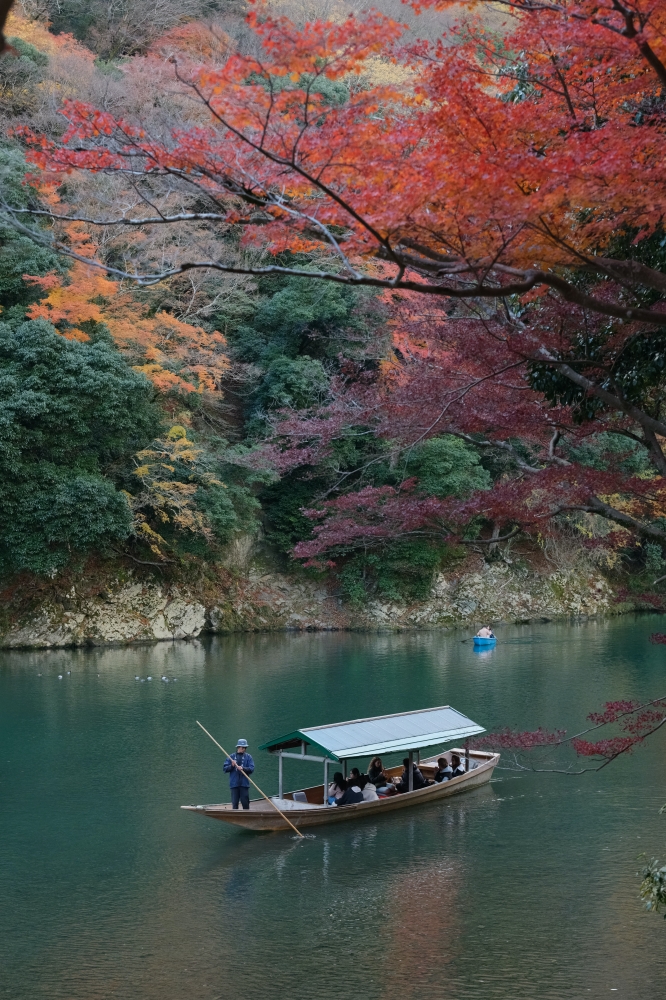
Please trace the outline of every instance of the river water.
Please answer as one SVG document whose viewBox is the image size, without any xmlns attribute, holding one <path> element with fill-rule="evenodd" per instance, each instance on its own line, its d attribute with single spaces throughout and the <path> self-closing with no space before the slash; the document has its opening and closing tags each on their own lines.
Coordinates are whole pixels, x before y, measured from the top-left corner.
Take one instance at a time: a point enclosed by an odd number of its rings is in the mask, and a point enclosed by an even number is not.
<svg viewBox="0 0 666 1000">
<path fill-rule="evenodd" d="M 315 831 L 317 837 L 298 844 L 286 834 L 253 835 L 178 809 L 181 804 L 228 800 L 222 755 L 194 724 L 198 718 L 229 748 L 242 735 L 254 751 L 257 780 L 269 794 L 277 790 L 276 762 L 255 749 L 260 742 L 302 726 L 450 703 L 490 729 L 501 726 L 582 728 L 586 714 L 608 699 L 644 699 L 666 694 L 666 648 L 649 644 L 649 633 L 666 629 L 666 618 L 626 617 L 605 622 L 503 628 L 497 649 L 481 656 L 457 634 L 269 634 L 121 649 L 0 653 L 0 998 L 164 1000 L 255 1000 L 329 998 L 336 1000 L 561 1000 L 618 996 L 639 1000 L 663 996 L 666 979 L 666 922 L 642 909 L 637 897 L 639 854 L 666 856 L 664 742 L 655 741 L 596 775 L 578 777 L 497 771 L 493 784 L 435 805 Z M 319 765 L 285 762 L 285 789 L 319 781 Z"/>
</svg>

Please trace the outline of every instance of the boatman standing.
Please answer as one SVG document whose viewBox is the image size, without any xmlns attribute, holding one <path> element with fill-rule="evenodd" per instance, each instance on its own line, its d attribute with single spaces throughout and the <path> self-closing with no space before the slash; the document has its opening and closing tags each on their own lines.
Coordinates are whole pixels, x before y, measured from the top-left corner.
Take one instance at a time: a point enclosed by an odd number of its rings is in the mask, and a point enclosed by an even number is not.
<svg viewBox="0 0 666 1000">
<path fill-rule="evenodd" d="M 224 765 L 224 771 L 230 773 L 230 785 L 233 809 L 238 809 L 240 800 L 243 809 L 249 809 L 249 787 L 250 783 L 246 775 L 254 773 L 254 764 L 252 756 L 248 752 L 248 742 L 244 739 L 238 739 L 236 753 L 226 759 Z"/>
</svg>

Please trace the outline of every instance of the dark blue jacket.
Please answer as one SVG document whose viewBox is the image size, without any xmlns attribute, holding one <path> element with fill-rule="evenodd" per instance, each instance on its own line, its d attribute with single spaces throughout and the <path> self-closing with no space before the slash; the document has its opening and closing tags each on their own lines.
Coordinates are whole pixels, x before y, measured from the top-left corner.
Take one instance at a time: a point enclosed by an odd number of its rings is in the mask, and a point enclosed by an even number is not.
<svg viewBox="0 0 666 1000">
<path fill-rule="evenodd" d="M 426 786 L 426 782 L 420 770 L 415 763 L 412 764 L 413 774 L 413 790 L 417 790 Z M 405 768 L 402 773 L 400 782 L 398 786 L 400 793 L 409 792 L 409 782 L 407 769 Z"/>
<path fill-rule="evenodd" d="M 362 791 L 354 792 L 351 786 L 347 788 L 342 797 L 336 800 L 336 806 L 340 806 L 357 803 L 363 801 L 363 796 Z"/>
<path fill-rule="evenodd" d="M 247 777 L 239 772 L 233 765 L 229 757 L 224 761 L 223 771 L 230 773 L 230 788 L 241 787 L 249 787 L 249 781 Z M 248 753 L 235 753 L 230 756 L 249 774 L 253 773 L 255 767 L 252 756 Z"/>
</svg>

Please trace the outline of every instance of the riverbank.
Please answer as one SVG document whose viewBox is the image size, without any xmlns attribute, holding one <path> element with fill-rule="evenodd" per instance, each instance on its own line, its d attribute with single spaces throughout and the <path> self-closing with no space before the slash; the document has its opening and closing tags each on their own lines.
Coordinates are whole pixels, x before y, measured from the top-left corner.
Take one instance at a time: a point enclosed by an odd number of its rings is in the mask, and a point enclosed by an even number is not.
<svg viewBox="0 0 666 1000">
<path fill-rule="evenodd" d="M 612 615 L 656 606 L 629 596 L 592 565 L 566 569 L 470 558 L 454 573 L 437 573 L 428 599 L 412 603 L 372 599 L 361 605 L 345 602 L 335 589 L 335 579 L 315 580 L 304 574 L 288 575 L 257 563 L 190 582 L 155 580 L 131 569 L 102 577 L 82 575 L 77 583 L 69 580 L 37 590 L 19 586 L 4 596 L 0 648 L 54 648 L 116 645 L 196 638 L 203 634 L 224 634 L 245 632 L 358 630 L 363 631 L 393 631 L 471 627 L 487 622 L 495 625 Z"/>
</svg>

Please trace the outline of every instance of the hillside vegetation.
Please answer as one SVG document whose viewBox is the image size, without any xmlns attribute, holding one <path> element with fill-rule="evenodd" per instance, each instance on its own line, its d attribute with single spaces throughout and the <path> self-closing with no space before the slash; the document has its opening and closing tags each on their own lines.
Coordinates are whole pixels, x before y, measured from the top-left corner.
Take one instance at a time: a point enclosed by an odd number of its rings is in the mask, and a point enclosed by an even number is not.
<svg viewBox="0 0 666 1000">
<path fill-rule="evenodd" d="M 4 483 L 0 529 L 0 574 L 9 581 L 127 565 L 162 578 L 182 579 L 223 566 L 231 541 L 245 535 L 261 538 L 265 556 L 282 569 L 334 577 L 337 592 L 360 605 L 371 595 L 408 602 L 426 598 L 438 570 L 456 568 L 472 551 L 489 561 L 503 560 L 520 534 L 553 566 L 576 561 L 582 554 L 635 590 L 661 594 L 663 514 L 657 504 L 650 511 L 655 537 L 634 533 L 582 504 L 527 524 L 516 509 L 484 507 L 482 495 L 524 481 L 524 467 L 540 460 L 523 414 L 509 435 L 489 439 L 480 416 L 470 431 L 427 419 L 438 405 L 434 371 L 457 372 L 458 356 L 449 344 L 430 347 L 429 375 L 414 382 L 405 364 L 417 358 L 435 323 L 470 319 L 462 308 L 424 310 L 385 289 L 308 281 L 306 272 L 333 266 L 330 251 L 305 239 L 276 249 L 247 238 L 233 218 L 215 226 L 205 218 L 207 206 L 177 183 L 129 182 L 114 171 L 33 173 L 25 127 L 59 144 L 67 127 L 62 101 L 74 99 L 140 124 L 153 142 L 168 142 L 175 130 L 206 125 L 209 113 L 174 82 L 172 59 L 221 67 L 231 52 L 253 53 L 258 45 L 240 1 L 196 0 L 185 21 L 172 1 L 118 5 L 67 0 L 12 16 L 8 32 L 14 50 L 0 59 L 0 168 L 4 198 L 14 209 L 45 213 L 7 216 L 0 226 L 0 465 Z M 557 435 L 559 462 L 651 481 L 655 473 L 650 455 L 631 428 L 619 438 L 608 414 L 556 379 L 551 370 L 529 362 L 525 386 L 510 404 L 518 414 L 527 388 L 561 415 L 567 406 L 584 434 Z M 343 109 L 355 95 L 380 84 L 413 90 L 414 67 L 373 54 L 360 74 L 318 79 L 314 92 L 322 109 Z M 664 389 L 663 330 L 650 343 L 637 332 L 630 361 L 612 377 L 633 380 L 635 405 L 653 405 Z M 122 274 L 177 270 L 192 256 L 253 269 L 270 261 L 305 273 L 305 277 L 190 270 L 143 289 Z M 411 25 L 405 41 L 437 39 L 462 13 L 452 5 L 418 15 L 395 0 L 384 0 L 379 10 Z M 315 16 L 340 23 L 359 3 L 271 0 L 269 8 L 301 25 Z M 155 224 L 94 226 L 80 220 L 106 218 L 112 209 L 135 215 L 155 194 L 164 212 L 188 216 L 177 228 Z M 411 512 L 369 531 L 368 511 L 408 495 Z M 643 258 L 656 268 L 664 260 L 661 228 L 643 242 Z M 500 49 L 504 30 L 493 8 L 483 22 Z M 633 235 L 617 231 L 617 250 Z M 102 260 L 108 273 L 87 264 Z M 57 253 L 58 242 L 75 256 Z"/>
</svg>

